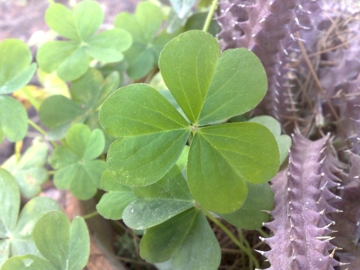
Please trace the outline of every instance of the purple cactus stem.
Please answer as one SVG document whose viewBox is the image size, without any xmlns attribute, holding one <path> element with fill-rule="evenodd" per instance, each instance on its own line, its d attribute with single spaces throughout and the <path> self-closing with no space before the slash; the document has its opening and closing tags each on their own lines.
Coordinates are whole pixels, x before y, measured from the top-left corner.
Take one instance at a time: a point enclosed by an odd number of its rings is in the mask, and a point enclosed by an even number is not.
<svg viewBox="0 0 360 270">
<path fill-rule="evenodd" d="M 333 257 L 334 246 L 330 243 L 331 226 L 334 222 L 328 218 L 326 214 L 339 211 L 327 202 L 342 199 L 330 192 L 329 188 L 339 186 L 336 174 L 339 170 L 339 165 L 331 149 L 329 135 L 316 141 L 312 142 L 299 133 L 292 135 L 293 144 L 289 153 L 289 164 L 287 169 L 280 172 L 271 182 L 275 197 L 275 208 L 271 213 L 274 220 L 265 224 L 275 235 L 264 240 L 272 249 L 263 253 L 272 266 L 268 269 L 312 269 L 325 270 L 332 269 L 339 264 Z"/>
</svg>

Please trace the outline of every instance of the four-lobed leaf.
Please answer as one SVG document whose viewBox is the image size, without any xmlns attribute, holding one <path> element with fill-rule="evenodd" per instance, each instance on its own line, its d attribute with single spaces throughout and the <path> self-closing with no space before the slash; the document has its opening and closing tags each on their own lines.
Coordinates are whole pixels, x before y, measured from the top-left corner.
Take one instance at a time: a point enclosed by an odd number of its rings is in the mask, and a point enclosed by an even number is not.
<svg viewBox="0 0 360 270">
<path fill-rule="evenodd" d="M 16 155 L 12 156 L 1 166 L 11 172 L 18 184 L 21 192 L 26 198 L 31 198 L 37 196 L 41 191 L 41 185 L 48 180 L 48 173 L 44 166 L 46 162 L 47 158 L 48 148 L 47 144 L 42 142 L 35 142 L 32 146 L 28 148 L 18 161 Z"/>
<path fill-rule="evenodd" d="M 38 221 L 35 226 L 32 234 L 36 245 L 42 257 L 33 255 L 15 256 L 6 261 L 2 267 L 2 270 L 11 270 L 15 269 L 22 270 L 28 270 L 47 269 L 51 270 L 62 269 L 76 270 L 81 269 L 85 266 L 88 260 L 90 252 L 90 240 L 86 224 L 83 218 L 79 217 L 75 217 L 71 225 L 66 215 L 60 211 L 51 211 L 42 216 Z"/>
<path fill-rule="evenodd" d="M 0 199 L 1 203 L 0 212 L 0 267 L 10 256 L 30 254 L 38 255 L 39 252 L 34 243 L 32 235 L 33 228 L 40 217 L 49 211 L 60 210 L 59 205 L 52 199 L 45 197 L 37 197 L 29 201 L 24 207 L 19 216 L 20 204 L 20 194 L 19 189 L 15 180 L 11 174 L 5 170 L 0 168 Z"/>
<path fill-rule="evenodd" d="M 37 54 L 37 60 L 41 69 L 47 72 L 52 72 L 56 70 L 59 77 L 66 81 L 72 81 L 85 74 L 89 67 L 89 62 L 92 58 L 105 63 L 112 62 L 120 62 L 123 58 L 123 52 L 129 48 L 132 42 L 131 34 L 121 29 L 113 29 L 104 31 L 98 34 L 95 34 L 103 21 L 104 17 L 100 4 L 95 1 L 89 0 L 85 0 L 76 5 L 73 11 L 60 4 L 52 4 L 46 12 L 45 19 L 47 23 L 54 31 L 70 40 L 67 41 L 51 41 L 44 44 L 39 50 Z"/>
<path fill-rule="evenodd" d="M 50 163 L 53 168 L 57 170 L 54 175 L 54 183 L 56 187 L 62 190 L 69 189 L 78 198 L 82 200 L 87 200 L 94 196 L 97 190 L 100 186 L 100 180 L 102 175 L 106 168 L 105 161 L 95 159 L 102 153 L 105 146 L 105 140 L 102 131 L 98 129 L 91 131 L 89 127 L 82 124 L 76 124 L 70 128 L 66 135 L 66 146 L 61 146 L 55 149 L 50 159 Z"/>
<path fill-rule="evenodd" d="M 111 135 L 120 138 L 110 146 L 108 155 L 107 166 L 109 173 L 122 184 L 132 186 L 147 186 L 160 180 L 172 167 L 178 159 L 187 141 L 191 141 L 187 167 L 188 184 L 192 195 L 196 201 L 209 210 L 224 214 L 234 212 L 244 203 L 247 195 L 247 183 L 265 183 L 275 175 L 279 166 L 279 152 L 276 140 L 268 128 L 256 123 L 244 123 L 222 124 L 211 127 L 204 126 L 214 123 L 218 123 L 254 108 L 264 95 L 267 87 L 266 77 L 263 67 L 254 54 L 244 49 L 229 50 L 220 55 L 219 45 L 211 35 L 200 31 L 190 31 L 180 35 L 166 45 L 160 56 L 160 68 L 166 85 L 191 123 L 190 125 L 171 104 L 153 88 L 142 84 L 132 85 L 119 89 L 105 101 L 100 111 L 100 121 L 105 130 Z"/>
</svg>

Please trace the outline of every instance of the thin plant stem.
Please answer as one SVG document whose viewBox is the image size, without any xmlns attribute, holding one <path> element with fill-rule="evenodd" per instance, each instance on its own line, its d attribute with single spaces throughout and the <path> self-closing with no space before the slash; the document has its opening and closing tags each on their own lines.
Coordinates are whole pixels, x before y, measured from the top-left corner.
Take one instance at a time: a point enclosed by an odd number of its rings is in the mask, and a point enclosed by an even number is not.
<svg viewBox="0 0 360 270">
<path fill-rule="evenodd" d="M 247 254 L 251 262 L 252 260 L 256 268 L 259 268 L 259 266 L 258 262 L 254 256 L 249 249 L 242 244 L 230 231 L 228 228 L 227 228 L 219 221 L 214 217 L 205 209 L 199 205 L 200 208 L 206 216 L 222 230 L 226 233 L 231 240 L 242 250 Z"/>
<path fill-rule="evenodd" d="M 262 237 L 267 238 L 270 236 L 260 228 L 257 230 L 261 235 Z"/>
<path fill-rule="evenodd" d="M 28 123 L 36 130 L 43 135 L 46 136 L 46 133 L 43 129 L 30 119 L 28 119 Z"/>
<path fill-rule="evenodd" d="M 43 129 L 30 119 L 28 119 L 28 123 L 36 130 L 44 136 L 46 136 L 46 132 Z M 58 146 L 55 142 L 51 141 L 49 142 L 54 146 L 52 147 L 57 148 Z"/>
<path fill-rule="evenodd" d="M 23 143 L 22 139 L 21 141 L 16 142 L 15 145 L 15 156 L 17 161 L 19 161 L 21 156 L 21 151 Z"/>
<path fill-rule="evenodd" d="M 22 87 L 22 90 L 32 105 L 36 110 L 37 111 L 39 111 L 40 105 L 40 104 L 34 97 L 26 88 L 25 86 L 23 89 Z"/>
<path fill-rule="evenodd" d="M 218 4 L 218 0 L 213 0 L 212 4 L 209 11 L 205 22 L 203 27 L 203 31 L 206 32 L 208 31 L 209 27 L 215 11 L 217 8 Z"/>
<path fill-rule="evenodd" d="M 89 219 L 98 215 L 100 214 L 96 211 L 93 212 L 83 216 L 81 217 L 86 220 L 87 219 Z"/>
</svg>

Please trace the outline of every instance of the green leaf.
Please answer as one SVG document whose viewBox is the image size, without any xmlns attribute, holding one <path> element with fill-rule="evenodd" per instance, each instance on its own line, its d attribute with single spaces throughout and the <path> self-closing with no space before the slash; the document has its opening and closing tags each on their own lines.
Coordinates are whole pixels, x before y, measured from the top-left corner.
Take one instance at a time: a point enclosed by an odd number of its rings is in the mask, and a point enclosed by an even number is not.
<svg viewBox="0 0 360 270">
<path fill-rule="evenodd" d="M 167 100 L 160 95 L 157 91 L 146 85 L 140 84 L 134 84 L 120 89 L 114 93 L 106 100 L 101 108 L 99 115 L 100 121 L 106 132 L 115 137 L 123 137 L 112 144 L 109 149 L 107 163 L 108 170 L 120 183 L 132 186 L 142 186 L 151 184 L 157 181 L 165 175 L 172 167 L 178 159 L 190 133 L 190 128 L 188 124 L 185 120 Z"/>
<path fill-rule="evenodd" d="M 183 18 L 178 17 L 178 16 L 174 9 L 172 8 L 169 13 L 168 18 L 166 22 L 166 32 L 169 33 L 173 33 L 179 30 L 186 22 L 190 14 Z"/>
<path fill-rule="evenodd" d="M 75 6 L 73 14 L 75 26 L 79 35 L 81 40 L 85 41 L 92 37 L 101 25 L 104 19 L 104 14 L 100 5 L 97 1 L 86 0 L 81 2 Z"/>
<path fill-rule="evenodd" d="M 105 191 L 118 191 L 122 192 L 124 191 L 128 192 L 132 192 L 132 189 L 129 187 L 121 184 L 112 177 L 108 170 L 105 170 L 101 178 L 100 188 L 104 190 Z"/>
<path fill-rule="evenodd" d="M 132 191 L 122 191 L 124 192 L 118 191 L 114 192 L 110 191 L 110 192 L 103 195 L 100 201 L 97 205 L 96 208 L 97 210 L 104 218 L 109 219 L 117 220 L 122 219 L 124 209 L 132 202 L 138 198 Z"/>
<path fill-rule="evenodd" d="M 24 107 L 19 102 L 12 98 L 8 96 L 4 96 L 0 95 L 0 137 L 7 137 L 9 141 L 14 142 L 18 141 L 24 138 L 27 132 L 28 126 L 28 118 L 27 113 Z M 0 139 L 0 144 L 2 141 Z"/>
<path fill-rule="evenodd" d="M 219 58 L 220 49 L 216 39 L 209 34 L 202 31 L 195 30 L 186 32 L 175 38 L 166 45 L 162 52 L 159 60 L 159 64 L 164 81 L 186 115 L 190 121 L 196 125 L 206 125 L 225 120 L 233 116 L 244 113 L 255 107 L 265 95 L 267 88 L 267 81 L 265 71 L 259 59 L 251 52 L 245 49 L 226 50 Z"/>
<path fill-rule="evenodd" d="M 126 12 L 119 14 L 115 20 L 115 25 L 117 28 L 121 28 L 129 32 L 133 38 L 133 44 L 130 49 L 125 52 L 126 59 L 129 63 L 129 68 L 128 73 L 131 78 L 138 79 L 146 75 L 153 67 L 157 65 L 158 57 L 158 51 L 161 50 L 164 44 L 155 44 L 155 38 L 163 21 L 163 15 L 159 7 L 149 2 L 141 2 L 137 7 L 135 15 L 132 15 Z"/>
<path fill-rule="evenodd" d="M 118 83 L 118 76 L 116 76 L 109 81 L 111 79 L 104 80 L 100 72 L 95 69 L 89 69 L 85 74 L 78 79 L 72 82 L 71 89 L 72 101 L 63 96 L 55 95 L 45 99 L 40 108 L 39 114 L 41 122 L 46 126 L 52 128 L 48 134 L 48 139 L 62 139 L 71 125 L 88 121 L 98 122 L 97 112 L 96 111 L 99 104 L 99 98 L 103 100 L 105 95 L 114 90 L 115 86 L 113 85 Z M 101 128 L 99 124 L 90 126 L 94 129 L 97 128 Z M 60 115 L 59 111 L 63 112 Z"/>
<path fill-rule="evenodd" d="M 195 5 L 196 1 L 197 0 L 170 0 L 170 2 L 172 6 L 176 12 L 179 17 L 179 18 L 183 18 L 190 13 L 193 6 Z"/>
<path fill-rule="evenodd" d="M 103 12 L 100 5 L 95 1 L 91 1 L 87 0 L 80 3 L 76 5 L 73 12 L 64 6 L 60 4 L 53 4 L 47 9 L 45 17 L 46 22 L 49 26 L 52 29 L 61 35 L 69 39 L 77 41 L 85 41 L 95 34 L 95 33 L 103 22 L 104 16 Z"/>
<path fill-rule="evenodd" d="M 38 50 L 37 59 L 41 69 L 49 73 L 56 70 L 59 77 L 65 81 L 73 81 L 85 74 L 89 67 L 89 61 L 91 57 L 104 62 L 115 62 L 120 61 L 123 57 L 122 52 L 130 47 L 132 40 L 130 34 L 123 30 L 118 29 L 105 31 L 96 35 L 95 34 L 103 21 L 104 17 L 100 4 L 95 1 L 86 0 L 76 5 L 73 12 L 59 4 L 54 4 L 50 6 L 46 13 L 46 21 L 50 27 L 61 35 L 71 40 L 68 41 L 52 41 L 45 44 Z"/>
<path fill-rule="evenodd" d="M 1 249 L 0 256 L 0 267 L 4 262 L 5 260 L 11 256 L 29 254 L 39 254 L 37 249 L 34 244 L 31 234 L 37 220 L 44 214 L 52 210 L 59 210 L 60 208 L 54 200 L 44 197 L 38 197 L 33 199 L 26 204 L 19 216 L 20 202 L 20 195 L 18 187 L 12 175 L 5 170 L 0 168 L 0 186 L 2 187 L 0 190 L 0 199 L 2 203 L 2 207 L 0 209 L 0 245 Z"/>
<path fill-rule="evenodd" d="M 162 223 L 176 215 L 194 206 L 194 204 L 192 201 L 188 201 L 168 199 L 138 199 L 129 204 L 125 209 L 123 213 L 123 217 L 125 224 L 129 227 L 133 229 L 140 230 L 150 228 Z"/>
<path fill-rule="evenodd" d="M 121 80 L 120 75 L 117 71 L 113 71 L 106 77 L 103 83 L 103 87 L 102 88 L 101 93 L 95 107 L 100 107 L 108 96 L 118 89 Z"/>
<path fill-rule="evenodd" d="M 260 124 L 252 123 L 234 123 L 210 127 L 200 128 L 196 133 L 191 144 L 188 161 L 187 175 L 189 188 L 195 200 L 208 210 L 220 213 L 231 213 L 238 209 L 244 202 L 248 192 L 246 182 L 255 183 L 263 183 L 268 181 L 277 173 L 279 166 L 279 154 L 276 141 L 274 137 L 269 130 Z"/>
<path fill-rule="evenodd" d="M 288 155 L 288 152 L 291 146 L 291 138 L 287 135 L 281 135 L 281 128 L 280 124 L 275 118 L 268 116 L 259 116 L 249 120 L 249 122 L 253 122 L 261 124 L 268 128 L 273 134 L 277 141 L 280 155 L 280 164 L 282 164 Z"/>
<path fill-rule="evenodd" d="M 1 269 L 4 270 L 15 270 L 13 269 L 22 270 L 37 270 L 41 269 L 52 270 L 59 270 L 48 261 L 37 256 L 33 255 L 27 255 L 23 256 L 15 256 L 7 260 L 3 265 Z"/>
<path fill-rule="evenodd" d="M 33 231 L 33 235 L 36 246 L 42 255 L 57 269 L 82 269 L 86 264 L 88 260 L 90 251 L 90 240 L 86 224 L 83 218 L 79 217 L 75 217 L 71 225 L 66 215 L 60 211 L 51 211 L 40 218 Z"/>
<path fill-rule="evenodd" d="M 13 174 L 19 186 L 21 193 L 27 198 L 31 198 L 37 195 L 41 192 L 41 186 L 48 178 L 48 173 L 44 166 L 46 162 L 47 158 L 48 148 L 47 144 L 41 142 L 37 142 L 29 148 L 28 148 L 24 155 L 18 161 L 15 155 L 11 157 L 4 163 L 2 167 L 6 169 Z"/>
<path fill-rule="evenodd" d="M 61 146 L 55 149 L 50 159 L 50 163 L 54 169 L 59 169 L 55 172 L 54 179 L 54 184 L 60 189 L 70 189 L 73 194 L 78 198 L 82 200 L 86 200 L 94 196 L 100 184 L 101 175 L 102 175 L 106 168 L 105 162 L 101 160 L 92 160 L 101 154 L 105 145 L 104 137 L 101 131 L 96 129 L 92 131 L 86 126 L 82 124 L 77 124 L 70 128 L 66 135 L 66 146 Z"/>
<path fill-rule="evenodd" d="M 172 269 L 176 270 L 185 269 L 193 270 L 200 269 L 218 269 L 220 262 L 221 255 L 220 251 L 220 247 L 203 213 L 195 208 L 191 208 L 159 225 L 147 230 L 140 243 L 140 254 L 142 258 L 152 263 L 163 262 L 172 258 Z"/>
<path fill-rule="evenodd" d="M 130 34 L 122 29 L 111 29 L 113 30 L 108 30 L 100 33 L 89 40 L 86 50 L 89 55 L 94 58 L 105 63 L 118 62 L 122 60 L 124 56 L 122 52 L 127 50 L 131 46 L 132 42 L 132 38 Z"/>
<path fill-rule="evenodd" d="M 269 211 L 273 209 L 274 203 L 274 195 L 268 183 L 259 184 L 255 184 L 247 183 L 248 189 L 248 195 L 244 203 L 241 208 L 232 213 L 228 214 L 219 214 L 219 216 L 228 222 L 235 226 L 248 230 L 255 230 L 263 226 L 263 222 L 268 222 L 270 215 L 262 211 L 265 210 Z"/>
<path fill-rule="evenodd" d="M 37 53 L 37 60 L 39 64 L 40 68 L 46 72 L 50 73 L 56 70 L 58 75 L 62 80 L 67 81 L 71 81 L 76 79 L 85 74 L 89 67 L 89 58 L 84 49 L 85 48 L 79 47 L 78 43 L 74 42 L 62 41 L 51 41 L 46 43 L 40 47 Z"/>
<path fill-rule="evenodd" d="M 49 27 L 61 35 L 69 39 L 76 40 L 80 40 L 80 38 L 76 28 L 74 18 L 71 10 L 70 10 L 61 4 L 52 4 L 47 10 L 45 14 L 45 20 Z"/>
<path fill-rule="evenodd" d="M 10 173 L 5 170 L 0 168 L 0 186 L 2 187 L 0 190 L 0 199 L 2 203 L 2 207 L 0 209 L 0 239 L 7 239 L 11 234 L 11 230 L 16 227 L 17 218 L 20 206 L 20 195 L 18 187 L 14 179 Z M 1 241 L 5 240 L 0 240 Z"/>
<path fill-rule="evenodd" d="M 276 138 L 277 140 L 278 145 L 279 149 L 280 157 L 280 164 L 281 164 L 285 161 L 288 156 L 288 155 L 292 142 L 291 138 L 287 135 L 281 135 L 280 137 Z"/>
<path fill-rule="evenodd" d="M 189 151 L 189 147 L 186 145 L 183 150 L 180 157 L 179 158 L 176 163 L 176 164 L 180 170 L 181 171 L 185 169 L 186 169 L 187 164 L 188 160 Z"/>
<path fill-rule="evenodd" d="M 91 68 L 82 76 L 78 79 L 72 82 L 71 87 L 71 93 L 72 99 L 76 104 L 80 106 L 86 111 L 92 110 L 97 102 L 102 90 L 104 79 L 101 73 L 97 70 Z"/>
<path fill-rule="evenodd" d="M 134 188 L 133 191 L 139 198 L 128 205 L 123 212 L 123 219 L 125 224 L 132 229 L 139 230 L 146 229 L 157 225 L 194 206 L 194 201 L 192 198 L 186 182 L 177 166 L 174 166 L 163 178 L 154 184 L 144 187 Z"/>
<path fill-rule="evenodd" d="M 203 103 L 212 79 L 220 52 L 219 46 L 216 40 L 210 35 L 201 31 L 190 31 L 182 34 L 167 44 L 160 55 L 159 64 L 164 81 L 189 120 L 194 124 L 197 120 Z"/>
<path fill-rule="evenodd" d="M 40 120 L 44 126 L 46 126 L 52 129 L 65 125 L 69 127 L 73 124 L 84 121 L 85 116 L 84 115 L 84 110 L 79 106 L 69 99 L 61 95 L 55 95 L 51 96 L 44 100 L 40 107 L 39 114 Z M 66 134 L 62 134 L 58 137 L 62 138 Z M 66 133 L 67 129 L 62 132 Z"/>
<path fill-rule="evenodd" d="M 101 188 L 109 192 L 103 195 L 100 201 L 96 206 L 97 211 L 105 218 L 110 219 L 117 220 L 122 219 L 123 212 L 126 206 L 130 203 L 138 198 L 130 187 L 121 184 L 115 180 L 107 170 L 103 174 L 101 180 Z"/>
<path fill-rule="evenodd" d="M 187 21 L 185 25 L 185 31 L 194 30 L 202 30 L 206 20 L 208 13 L 206 12 L 200 12 L 202 13 L 197 13 L 191 16 Z M 220 27 L 216 21 L 215 19 L 211 20 L 208 31 L 211 35 L 216 36 L 216 34 L 220 32 Z"/>
<path fill-rule="evenodd" d="M 50 198 L 46 197 L 36 197 L 28 202 L 24 207 L 21 212 L 18 219 L 16 227 L 14 228 L 13 235 L 14 238 L 11 242 L 11 249 L 13 255 L 19 255 L 30 254 L 39 255 L 39 251 L 37 249 L 31 236 L 34 227 L 39 218 L 43 215 L 50 211 L 57 210 L 61 210 L 61 207 L 55 201 Z"/>
<path fill-rule="evenodd" d="M 27 84 L 30 80 L 34 74 L 36 69 L 36 63 L 30 65 L 32 59 L 32 55 L 27 45 L 23 42 L 19 40 L 15 39 L 6 39 L 0 43 L 0 94 L 8 94 L 13 92 L 21 88 Z"/>
</svg>

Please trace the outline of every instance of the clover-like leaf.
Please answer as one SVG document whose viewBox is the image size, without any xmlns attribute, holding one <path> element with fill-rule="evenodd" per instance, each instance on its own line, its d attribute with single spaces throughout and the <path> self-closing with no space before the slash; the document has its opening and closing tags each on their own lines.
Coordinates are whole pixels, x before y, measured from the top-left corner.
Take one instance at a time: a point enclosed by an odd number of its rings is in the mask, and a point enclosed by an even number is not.
<svg viewBox="0 0 360 270">
<path fill-rule="evenodd" d="M 227 51 L 219 59 L 220 51 L 216 39 L 201 31 L 191 31 L 181 35 L 169 43 L 161 54 L 160 65 L 165 82 L 184 113 L 192 123 L 192 128 L 185 120 L 161 95 L 149 86 L 139 84 L 121 88 L 106 100 L 100 112 L 100 121 L 104 128 L 110 135 L 121 138 L 111 146 L 108 154 L 107 167 L 112 176 L 122 184 L 133 186 L 145 186 L 156 182 L 165 175 L 178 159 L 186 141 L 191 142 L 187 168 L 188 183 L 192 197 L 208 210 L 224 214 L 236 211 L 244 202 L 248 193 L 246 182 L 255 183 L 263 183 L 269 181 L 277 172 L 279 165 L 279 152 L 275 138 L 268 128 L 256 123 L 243 123 L 223 124 L 212 127 L 201 126 L 220 121 L 253 108 L 261 100 L 266 90 L 266 78 L 263 67 L 255 55 L 243 49 Z M 191 130 L 194 136 L 189 136 Z"/>
<path fill-rule="evenodd" d="M 101 180 L 101 189 L 109 192 L 103 195 L 100 200 L 96 207 L 97 210 L 104 218 L 116 220 L 122 219 L 124 209 L 133 201 L 138 198 L 130 187 L 121 184 L 115 180 L 107 170 L 103 174 Z"/>
<path fill-rule="evenodd" d="M 265 127 L 259 124 L 253 123 L 233 123 L 207 127 L 199 128 L 195 135 L 191 144 L 188 160 L 187 177 L 188 175 L 188 184 L 191 192 L 196 201 L 209 210 L 220 213 L 231 213 L 238 209 L 244 202 L 248 192 L 246 182 L 255 183 L 263 183 L 269 181 L 277 172 L 279 165 L 279 154 L 277 144 L 275 139 L 271 132 Z"/>
<path fill-rule="evenodd" d="M 220 247 L 204 214 L 198 208 L 193 207 L 158 225 L 147 230 L 140 243 L 140 253 L 141 257 L 149 262 L 154 263 L 168 261 L 171 257 L 172 269 L 176 270 L 185 269 L 191 270 L 204 269 L 218 269 L 221 257 Z"/>
<path fill-rule="evenodd" d="M 142 84 L 135 84 L 121 88 L 115 92 L 105 101 L 100 110 L 99 117 L 101 123 L 106 132 L 119 139 L 110 146 L 107 159 L 107 168 L 114 178 L 124 185 L 135 186 L 144 186 L 154 183 L 163 177 L 173 166 L 178 159 L 190 134 L 190 126 L 186 121 L 166 99 L 154 89 L 149 86 Z"/>
<path fill-rule="evenodd" d="M 97 129 L 90 131 L 90 128 L 82 124 L 77 124 L 70 128 L 66 135 L 66 146 L 61 146 L 55 149 L 50 159 L 50 163 L 54 169 L 57 169 L 54 176 L 54 183 L 56 187 L 63 190 L 68 189 L 78 198 L 82 200 L 86 200 L 94 196 L 100 185 L 101 176 L 106 168 L 105 162 L 101 160 L 93 160 L 101 154 L 104 148 L 105 144 L 104 136 L 101 130 Z"/>
<path fill-rule="evenodd" d="M 36 224 L 33 232 L 33 236 L 36 246 L 43 257 L 31 255 L 17 256 L 10 259 L 3 265 L 2 270 L 8 270 L 13 269 L 22 270 L 29 269 L 33 270 L 44 269 L 54 270 L 59 269 L 70 269 L 74 270 L 81 269 L 85 266 L 88 260 L 90 252 L 90 240 L 86 224 L 83 218 L 79 217 L 75 217 L 71 225 L 66 215 L 60 211 L 51 211 L 40 218 Z"/>
<path fill-rule="evenodd" d="M 192 8 L 196 2 L 196 0 L 170 0 L 170 2 L 173 8 L 176 12 L 179 17 L 179 18 L 183 18 L 187 16 L 191 11 Z"/>
<path fill-rule="evenodd" d="M 288 156 L 288 152 L 291 146 L 291 138 L 287 135 L 281 135 L 281 128 L 280 124 L 275 118 L 268 116 L 259 116 L 249 120 L 249 122 L 253 122 L 261 124 L 268 128 L 272 133 L 276 139 L 278 145 L 280 157 L 280 164 L 282 164 L 287 157 Z"/>
<path fill-rule="evenodd" d="M 13 39 L 6 39 L 0 43 L 0 94 L 8 94 L 13 92 L 21 88 L 27 84 L 30 80 L 34 74 L 36 69 L 36 63 L 30 64 L 32 60 L 32 56 L 31 52 L 25 43 L 19 40 Z"/>
<path fill-rule="evenodd" d="M 1 166 L 11 172 L 15 178 L 19 186 L 21 192 L 26 198 L 31 198 L 37 195 L 41 192 L 41 186 L 48 178 L 48 173 L 44 166 L 46 162 L 47 158 L 48 148 L 47 144 L 40 142 L 35 142 L 24 154 L 18 161 L 15 155 L 13 155 Z"/>
<path fill-rule="evenodd" d="M 19 102 L 12 98 L 8 96 L 0 95 L 0 144 L 6 136 L 9 141 L 15 142 L 20 140 L 24 138 L 27 132 L 28 126 L 28 122 L 27 124 L 28 118 L 27 113 L 24 107 Z"/>
<path fill-rule="evenodd" d="M 25 43 L 19 40 L 13 39 L 6 39 L 0 43 L 0 144 L 6 136 L 9 140 L 13 142 L 19 141 L 25 137 L 28 127 L 27 123 L 28 119 L 26 111 L 20 103 L 10 97 L 5 95 L 13 92 L 25 86 L 31 79 L 36 69 L 36 64 L 34 63 L 30 65 L 32 59 L 32 55 L 29 49 Z"/>
<path fill-rule="evenodd" d="M 133 45 L 124 53 L 126 59 L 129 64 L 128 74 L 131 78 L 136 79 L 144 77 L 153 67 L 157 65 L 158 59 L 160 52 L 165 45 L 174 35 L 170 35 L 163 32 L 158 36 L 156 36 L 163 22 L 163 14 L 159 7 L 149 2 L 142 2 L 137 7 L 135 15 L 124 12 L 118 15 L 115 20 L 115 27 L 123 29 L 131 33 L 133 40 Z"/>
<path fill-rule="evenodd" d="M 85 74 L 78 79 L 72 82 L 71 89 L 72 100 L 61 95 L 54 95 L 44 100 L 40 107 L 39 116 L 42 123 L 46 126 L 50 128 L 50 130 L 47 134 L 47 138 L 50 140 L 58 140 L 64 138 L 69 128 L 74 124 L 87 122 L 98 122 L 97 113 L 98 108 L 102 103 L 106 97 L 118 87 L 119 80 L 119 76 L 117 72 L 112 73 L 104 80 L 100 72 L 95 69 L 89 69 Z M 94 124 L 88 125 L 94 128 L 100 128 L 100 124 Z"/>
<path fill-rule="evenodd" d="M 60 4 L 52 4 L 46 12 L 45 19 L 50 28 L 61 35 L 69 39 L 69 41 L 50 41 L 43 45 L 39 50 L 37 56 L 37 60 L 41 69 L 49 73 L 56 70 L 59 77 L 66 81 L 73 81 L 85 74 L 89 67 L 89 60 L 93 58 L 105 63 L 110 62 L 117 62 L 122 60 L 123 56 L 122 52 L 129 48 L 132 42 L 131 35 L 122 29 L 113 29 L 104 31 L 98 34 L 95 34 L 103 21 L 104 15 L 99 3 L 89 0 L 85 0 L 76 5 L 73 11 Z"/>
<path fill-rule="evenodd" d="M 219 214 L 219 216 L 228 222 L 235 226 L 248 230 L 254 230 L 259 228 L 263 226 L 263 223 L 268 221 L 270 215 L 264 212 L 272 210 L 274 205 L 274 195 L 268 183 L 258 184 L 247 183 L 248 189 L 248 195 L 244 203 L 241 208 L 232 213 L 228 214 Z"/>
<path fill-rule="evenodd" d="M 183 33 L 169 42 L 164 48 L 160 55 L 159 64 L 162 75 L 167 86 L 190 121 L 197 126 L 201 126 L 210 124 L 225 120 L 233 116 L 241 114 L 255 107 L 265 95 L 267 88 L 267 80 L 265 71 L 259 59 L 251 52 L 243 48 L 230 50 L 226 50 L 220 57 L 220 48 L 217 41 L 209 34 L 202 31 L 194 30 Z"/>
<path fill-rule="evenodd" d="M 130 203 L 125 209 L 123 213 L 123 219 L 125 224 L 129 227 L 137 230 L 150 228 L 162 223 L 182 212 L 194 206 L 194 202 L 189 191 L 187 184 L 178 167 L 174 166 L 163 178 L 154 184 L 144 187 L 134 188 L 134 193 L 140 198 Z"/>
<path fill-rule="evenodd" d="M 39 252 L 35 245 L 31 235 L 36 222 L 44 214 L 53 210 L 60 210 L 59 205 L 52 199 L 45 197 L 38 197 L 33 199 L 26 204 L 19 215 L 20 205 L 20 196 L 19 189 L 15 180 L 11 174 L 5 170 L 0 168 L 0 199 L 1 203 L 0 212 L 0 267 L 10 256 L 29 254 L 39 254 Z"/>
</svg>

